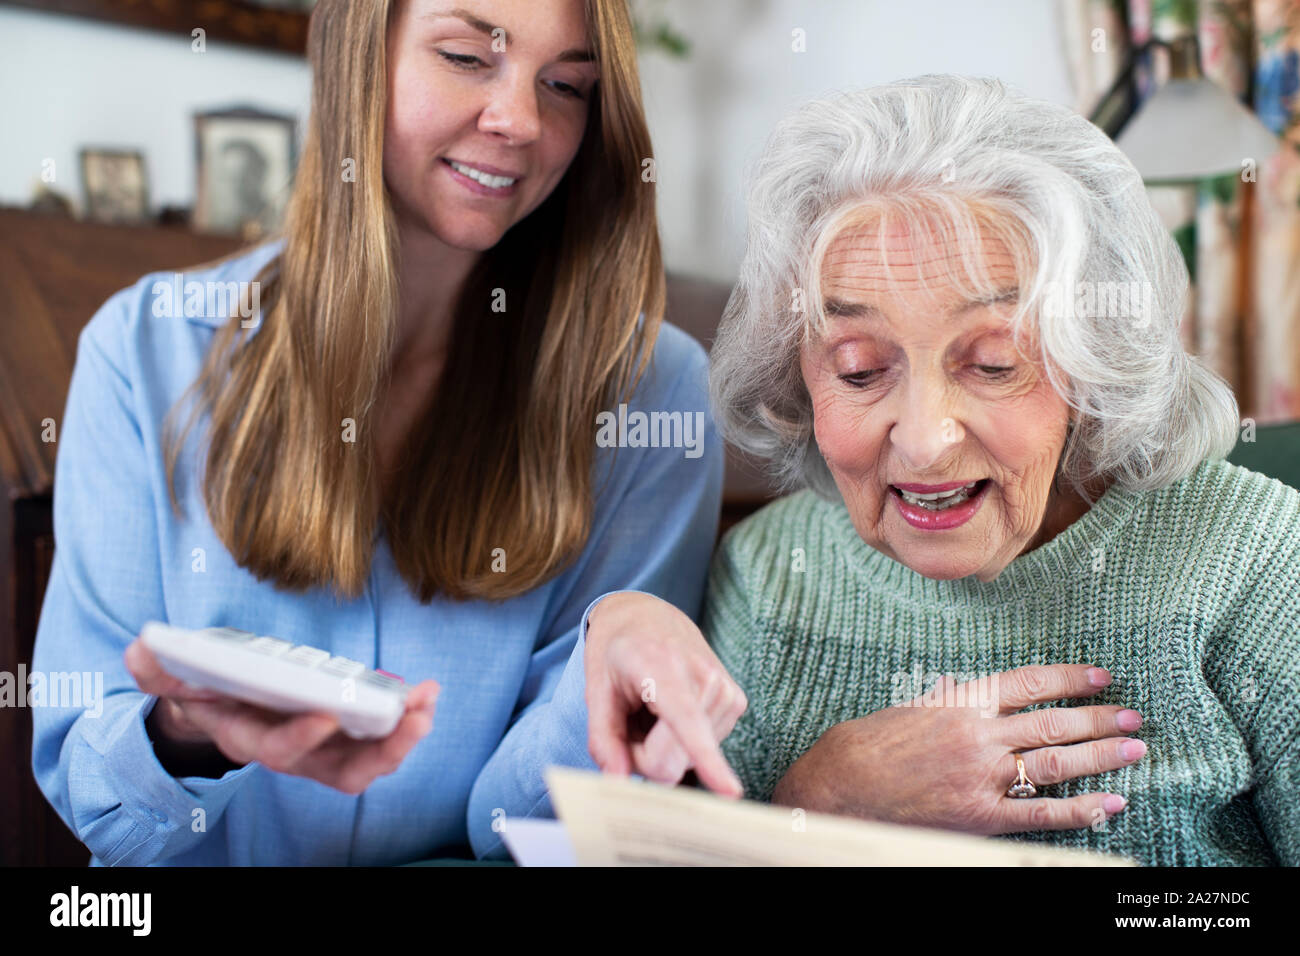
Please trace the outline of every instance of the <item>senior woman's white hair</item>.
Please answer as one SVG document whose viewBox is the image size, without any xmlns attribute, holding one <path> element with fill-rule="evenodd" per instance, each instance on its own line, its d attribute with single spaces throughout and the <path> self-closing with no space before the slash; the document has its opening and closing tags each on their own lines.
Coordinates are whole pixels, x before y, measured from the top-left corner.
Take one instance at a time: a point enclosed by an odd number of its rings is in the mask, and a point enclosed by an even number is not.
<svg viewBox="0 0 1300 956">
<path fill-rule="evenodd" d="M 711 354 L 711 389 L 718 423 L 728 440 L 769 461 L 786 488 L 806 484 L 832 500 L 839 495 L 814 439 L 812 407 L 799 370 L 799 346 L 826 321 L 820 289 L 821 260 L 833 237 L 853 225 L 893 221 L 928 227 L 960 249 L 967 279 L 982 285 L 977 255 L 981 236 L 1003 239 L 1015 256 L 1019 286 L 1013 326 L 1034 332 L 1051 383 L 1076 412 L 1061 460 L 1061 476 L 1077 486 L 1098 475 L 1132 490 L 1162 487 L 1187 475 L 1204 459 L 1227 455 L 1235 441 L 1239 413 L 1228 385 L 1182 349 L 1178 332 L 1188 289 L 1188 274 L 1177 245 L 1152 208 L 1137 171 L 1105 134 L 1069 108 L 1025 97 L 995 80 L 935 75 L 837 95 L 805 105 L 778 124 L 752 174 L 748 205 L 748 249 Z M 1152 307 L 1080 315 L 1070 304 L 1086 288 L 1139 293 Z"/>
</svg>

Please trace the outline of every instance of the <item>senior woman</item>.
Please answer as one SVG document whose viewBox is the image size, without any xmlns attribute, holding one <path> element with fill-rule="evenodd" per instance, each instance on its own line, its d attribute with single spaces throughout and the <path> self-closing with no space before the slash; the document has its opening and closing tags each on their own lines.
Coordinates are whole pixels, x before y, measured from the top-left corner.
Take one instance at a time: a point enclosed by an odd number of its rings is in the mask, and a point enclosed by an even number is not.
<svg viewBox="0 0 1300 956">
<path fill-rule="evenodd" d="M 930 792 L 955 784 L 986 793 L 988 814 L 1110 788 L 1128 796 L 1124 814 L 1097 813 L 1092 827 L 1019 833 L 1016 837 L 1127 855 L 1146 865 L 1300 864 L 1300 494 L 1269 478 L 1223 463 L 1237 430 L 1237 407 L 1227 386 L 1181 348 L 1177 329 L 1189 283 L 1178 249 L 1150 206 L 1136 170 L 1099 130 L 1065 108 L 1027 99 L 990 80 L 929 76 L 811 103 L 780 124 L 758 165 L 749 203 L 749 248 L 712 357 L 713 396 L 723 433 L 803 490 L 770 505 L 729 533 L 713 562 L 703 632 L 750 702 L 723 748 L 752 799 L 935 826 L 925 788 L 900 805 L 875 792 L 892 725 L 880 717 L 912 704 L 985 718 L 951 725 L 973 749 L 993 736 L 1009 748 L 993 779 L 979 783 L 918 766 Z M 1026 739 L 1027 720 L 1049 719 L 1054 744 L 1094 737 L 1099 708 L 1055 707 L 1024 714 L 1022 688 L 986 675 L 1061 660 L 1091 660 L 1114 679 L 1091 703 L 1110 704 L 1120 728 L 1133 731 L 1140 710 L 1143 739 L 1117 738 L 1117 763 L 1105 773 L 1071 780 L 1069 762 Z M 923 699 L 933 674 L 946 677 Z"/>
</svg>

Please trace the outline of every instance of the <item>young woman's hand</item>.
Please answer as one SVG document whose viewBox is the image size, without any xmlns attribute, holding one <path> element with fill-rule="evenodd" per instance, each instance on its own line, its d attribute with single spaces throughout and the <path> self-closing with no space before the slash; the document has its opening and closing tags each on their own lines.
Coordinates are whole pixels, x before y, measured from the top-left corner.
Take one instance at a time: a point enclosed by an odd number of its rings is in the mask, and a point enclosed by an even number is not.
<svg viewBox="0 0 1300 956">
<path fill-rule="evenodd" d="M 691 767 L 705 786 L 724 796 L 739 797 L 744 789 L 717 746 L 728 735 L 747 706 L 745 695 L 727 672 L 690 618 L 670 603 L 642 592 L 622 592 L 603 599 L 588 616 L 585 653 L 586 695 L 589 717 L 589 750 L 601 769 L 621 776 L 633 771 L 660 783 L 677 783 Z"/>
<path fill-rule="evenodd" d="M 150 650 L 138 638 L 126 648 L 125 663 L 142 691 L 160 698 L 145 723 L 162 765 L 174 776 L 216 776 L 254 760 L 273 771 L 310 778 L 349 794 L 360 794 L 378 777 L 395 771 L 412 747 L 432 729 L 438 686 L 432 679 L 415 686 L 408 695 L 406 712 L 389 737 L 373 740 L 356 740 L 339 731 L 337 718 L 323 712 L 292 715 L 253 706 L 216 692 L 193 688 L 167 673 Z"/>
<path fill-rule="evenodd" d="M 1027 778 L 1037 787 L 1117 769 L 1136 762 L 1145 752 L 1145 743 L 1126 737 L 1141 725 L 1141 715 L 1117 705 L 1045 708 L 1022 714 L 1024 708 L 1057 700 L 1093 696 L 1111 681 L 1108 673 L 1098 668 L 1065 664 L 1024 667 L 960 685 L 947 676 L 930 692 L 913 701 L 832 726 L 790 768 L 772 793 L 772 803 L 893 822 L 958 830 L 985 835 L 1098 826 L 1125 807 L 1123 796 L 1100 791 L 1067 798 L 1010 798 L 1005 792 L 1017 776 L 1016 754 L 1023 758 Z"/>
</svg>

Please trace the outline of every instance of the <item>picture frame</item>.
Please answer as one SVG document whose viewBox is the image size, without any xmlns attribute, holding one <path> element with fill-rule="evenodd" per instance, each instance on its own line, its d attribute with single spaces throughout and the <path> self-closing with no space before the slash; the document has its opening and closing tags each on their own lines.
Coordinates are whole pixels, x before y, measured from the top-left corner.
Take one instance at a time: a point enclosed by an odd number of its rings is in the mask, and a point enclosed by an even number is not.
<svg viewBox="0 0 1300 956">
<path fill-rule="evenodd" d="M 139 151 L 88 147 L 79 151 L 84 201 L 85 217 L 91 221 L 120 224 L 136 224 L 146 222 L 150 217 L 148 177 L 143 153 Z"/>
<path fill-rule="evenodd" d="M 279 228 L 290 192 L 297 161 L 296 117 L 266 111 L 254 107 L 240 106 L 195 114 L 196 174 L 196 202 L 191 224 L 195 231 L 238 235 L 253 241 Z"/>
</svg>

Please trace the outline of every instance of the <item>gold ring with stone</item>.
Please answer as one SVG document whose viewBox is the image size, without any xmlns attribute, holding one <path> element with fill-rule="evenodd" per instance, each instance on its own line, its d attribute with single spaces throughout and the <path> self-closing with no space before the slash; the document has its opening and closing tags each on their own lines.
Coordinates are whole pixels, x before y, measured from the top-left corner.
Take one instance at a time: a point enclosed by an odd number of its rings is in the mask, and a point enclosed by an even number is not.
<svg viewBox="0 0 1300 956">
<path fill-rule="evenodd" d="M 1025 770 L 1024 761 L 1022 755 L 1016 755 L 1016 761 L 1018 777 L 1006 791 L 1006 796 L 1014 798 L 1029 798 L 1037 796 L 1037 789 L 1027 776 Z"/>
</svg>

